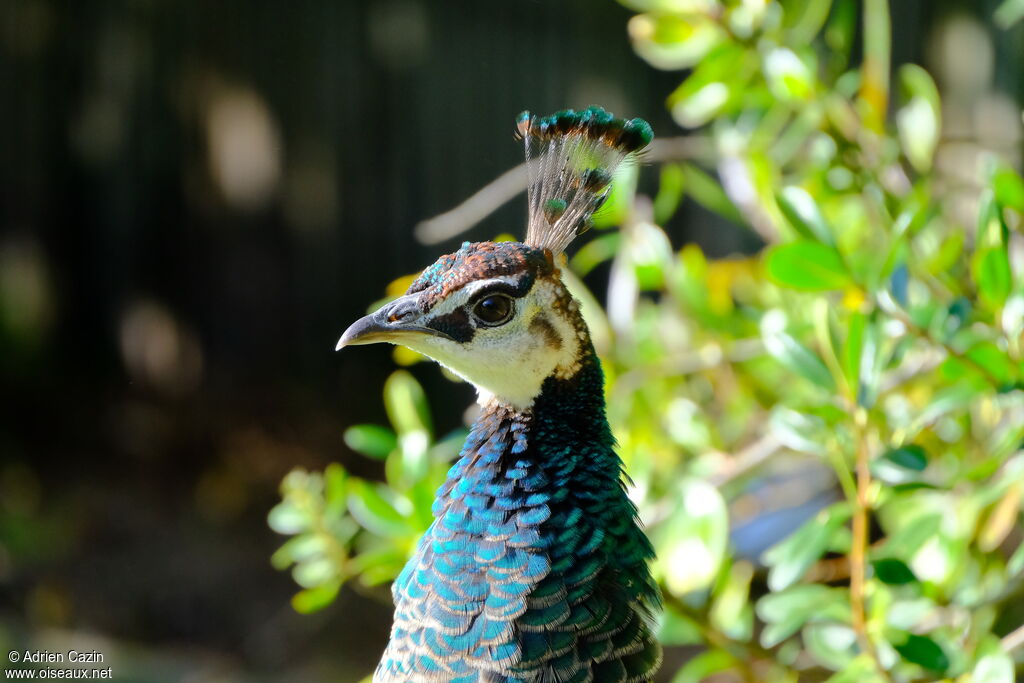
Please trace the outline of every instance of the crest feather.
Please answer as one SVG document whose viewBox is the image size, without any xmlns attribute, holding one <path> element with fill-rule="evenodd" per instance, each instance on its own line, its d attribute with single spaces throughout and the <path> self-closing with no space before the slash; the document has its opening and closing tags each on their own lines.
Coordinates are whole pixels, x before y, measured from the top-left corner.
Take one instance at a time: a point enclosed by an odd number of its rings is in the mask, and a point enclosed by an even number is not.
<svg viewBox="0 0 1024 683">
<path fill-rule="evenodd" d="M 521 113 L 517 119 L 517 133 L 524 140 L 529 180 L 528 189 L 529 218 L 525 244 L 540 249 L 549 249 L 554 256 L 560 254 L 575 237 L 590 228 L 592 214 L 603 204 L 609 193 L 614 172 L 625 159 L 632 157 L 651 142 L 653 135 L 650 125 L 642 119 L 618 119 L 600 107 L 593 106 L 581 111 L 564 110 L 547 117 L 536 117 L 527 112 Z"/>
</svg>

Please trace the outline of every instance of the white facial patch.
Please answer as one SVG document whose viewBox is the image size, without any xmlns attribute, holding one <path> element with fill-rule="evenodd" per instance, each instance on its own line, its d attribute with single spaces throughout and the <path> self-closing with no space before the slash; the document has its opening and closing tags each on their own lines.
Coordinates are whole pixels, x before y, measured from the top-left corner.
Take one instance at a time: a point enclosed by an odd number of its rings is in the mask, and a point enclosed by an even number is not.
<svg viewBox="0 0 1024 683">
<path fill-rule="evenodd" d="M 539 279 L 526 296 L 514 300 L 515 313 L 507 323 L 493 327 L 484 325 L 474 318 L 471 310 L 466 311 L 476 328 L 472 340 L 461 343 L 440 337 L 428 336 L 408 340 L 409 347 L 434 359 L 471 383 L 477 388 L 481 405 L 495 399 L 520 411 L 529 408 L 540 392 L 545 379 L 552 376 L 563 378 L 572 377 L 578 370 L 581 336 L 571 316 L 578 316 L 576 301 L 565 306 L 567 299 L 561 284 L 547 279 Z M 438 303 L 427 316 L 444 315 L 469 304 L 474 294 L 495 281 L 512 281 L 501 278 L 470 284 L 456 292 L 447 300 Z"/>
</svg>

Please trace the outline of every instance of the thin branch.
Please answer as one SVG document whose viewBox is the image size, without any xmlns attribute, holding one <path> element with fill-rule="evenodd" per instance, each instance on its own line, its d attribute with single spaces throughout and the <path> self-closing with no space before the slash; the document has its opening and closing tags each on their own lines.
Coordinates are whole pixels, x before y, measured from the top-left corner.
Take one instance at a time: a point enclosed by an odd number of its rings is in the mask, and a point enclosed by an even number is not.
<svg viewBox="0 0 1024 683">
<path fill-rule="evenodd" d="M 665 605 L 678 613 L 691 619 L 697 626 L 706 644 L 732 654 L 745 680 L 752 681 L 761 680 L 752 664 L 756 658 L 776 662 L 775 654 L 772 650 L 762 647 L 753 636 L 749 643 L 734 640 L 711 625 L 706 615 L 691 607 L 667 591 L 663 591 L 663 601 Z M 738 656 L 737 649 L 741 651 Z"/>
<path fill-rule="evenodd" d="M 869 508 L 868 491 L 871 484 L 871 476 L 869 466 L 869 452 L 867 440 L 867 414 L 862 410 L 858 410 L 854 417 L 856 433 L 856 496 L 853 513 L 851 547 L 849 556 L 850 566 L 850 596 L 852 623 L 861 650 L 869 655 L 879 675 L 886 679 L 885 669 L 879 661 L 878 654 L 868 632 L 865 611 L 866 559 L 868 544 L 868 512 Z"/>
<path fill-rule="evenodd" d="M 1024 646 L 1024 625 L 1021 625 L 1001 639 L 1001 646 L 1005 653 L 1011 653 L 1019 647 Z"/>
<path fill-rule="evenodd" d="M 474 226 L 510 200 L 525 190 L 527 186 L 526 164 L 523 163 L 507 171 L 472 195 L 453 209 L 417 224 L 414 229 L 414 235 L 420 243 L 430 245 L 439 243 L 461 234 Z"/>
<path fill-rule="evenodd" d="M 764 435 L 752 443 L 739 450 L 727 461 L 727 465 L 723 469 L 709 477 L 710 483 L 719 488 L 725 484 L 745 474 L 758 466 L 780 451 L 783 446 L 772 433 Z"/>
<path fill-rule="evenodd" d="M 931 331 L 916 324 L 888 295 L 876 297 L 878 306 L 889 315 L 903 324 L 907 331 L 942 349 L 948 354 L 956 358 L 985 376 L 994 386 L 1002 385 L 1002 380 L 994 375 L 990 370 L 973 359 L 967 353 L 956 348 L 947 342 L 936 337 Z"/>
<path fill-rule="evenodd" d="M 420 222 L 414 227 L 414 235 L 421 244 L 436 244 L 460 235 L 476 225 L 527 188 L 527 164 L 523 163 L 505 172 L 455 207 L 448 211 Z M 686 159 L 711 159 L 714 154 L 713 145 L 707 138 L 699 136 L 681 136 L 656 140 L 640 156 L 640 163 L 658 163 Z"/>
</svg>

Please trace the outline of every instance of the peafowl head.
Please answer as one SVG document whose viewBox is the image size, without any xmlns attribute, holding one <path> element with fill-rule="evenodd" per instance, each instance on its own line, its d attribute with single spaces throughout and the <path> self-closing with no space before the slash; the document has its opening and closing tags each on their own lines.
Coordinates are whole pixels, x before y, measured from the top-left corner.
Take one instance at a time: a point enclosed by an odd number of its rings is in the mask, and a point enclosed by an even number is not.
<svg viewBox="0 0 1024 683">
<path fill-rule="evenodd" d="M 517 119 L 518 134 L 525 140 L 528 177 L 529 225 L 525 242 L 464 243 L 458 251 L 444 256 L 426 269 L 402 296 L 350 325 L 336 347 L 384 342 L 404 345 L 441 363 L 477 387 L 481 403 L 496 401 L 522 411 L 530 407 L 548 377 L 572 378 L 587 355 L 594 352 L 578 306 L 562 282 L 559 265 L 564 248 L 590 225 L 591 217 L 609 195 L 614 170 L 648 144 L 654 135 L 643 119 L 621 120 L 595 106 L 582 111 L 566 110 L 542 119 L 525 112 Z"/>
</svg>

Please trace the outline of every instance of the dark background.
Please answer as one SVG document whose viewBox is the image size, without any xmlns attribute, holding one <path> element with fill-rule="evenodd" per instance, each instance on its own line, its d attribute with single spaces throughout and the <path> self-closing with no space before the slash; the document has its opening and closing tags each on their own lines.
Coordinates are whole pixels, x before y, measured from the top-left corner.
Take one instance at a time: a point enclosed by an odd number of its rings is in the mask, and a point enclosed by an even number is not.
<svg viewBox="0 0 1024 683">
<path fill-rule="evenodd" d="M 295 465 L 318 469 L 336 459 L 364 477 L 380 473 L 345 447 L 340 434 L 352 423 L 385 421 L 379 391 L 393 364 L 387 347 L 332 353 L 335 340 L 397 277 L 420 269 L 462 241 L 522 232 L 524 202 L 515 200 L 469 233 L 428 247 L 411 236 L 414 223 L 450 208 L 522 159 L 512 135 L 514 116 L 525 107 L 540 114 L 598 103 L 621 115 L 646 117 L 660 136 L 680 135 L 663 102 L 684 74 L 657 72 L 633 54 L 625 30 L 631 11 L 608 0 L 507 2 L 403 0 L 294 2 L 127 0 L 116 2 L 5 0 L 0 6 L 0 313 L 0 646 L 17 647 L 90 643 L 116 662 L 115 675 L 152 680 L 359 679 L 373 668 L 388 633 L 390 606 L 348 590 L 322 614 L 299 617 L 287 603 L 296 588 L 288 574 L 273 571 L 267 558 L 282 541 L 264 523 L 281 477 Z M 930 35 L 949 15 L 963 11 L 986 20 L 998 2 L 894 2 L 894 61 L 927 63 Z M 715 256 L 758 249 L 757 239 L 688 202 L 668 227 L 677 247 L 694 240 Z M 439 433 L 457 426 L 473 392 L 446 380 L 431 365 L 412 368 L 431 396 Z M 1021 43 L 990 27 L 996 85 L 1020 101 Z M 600 270 L 588 282 L 601 293 Z"/>
</svg>

